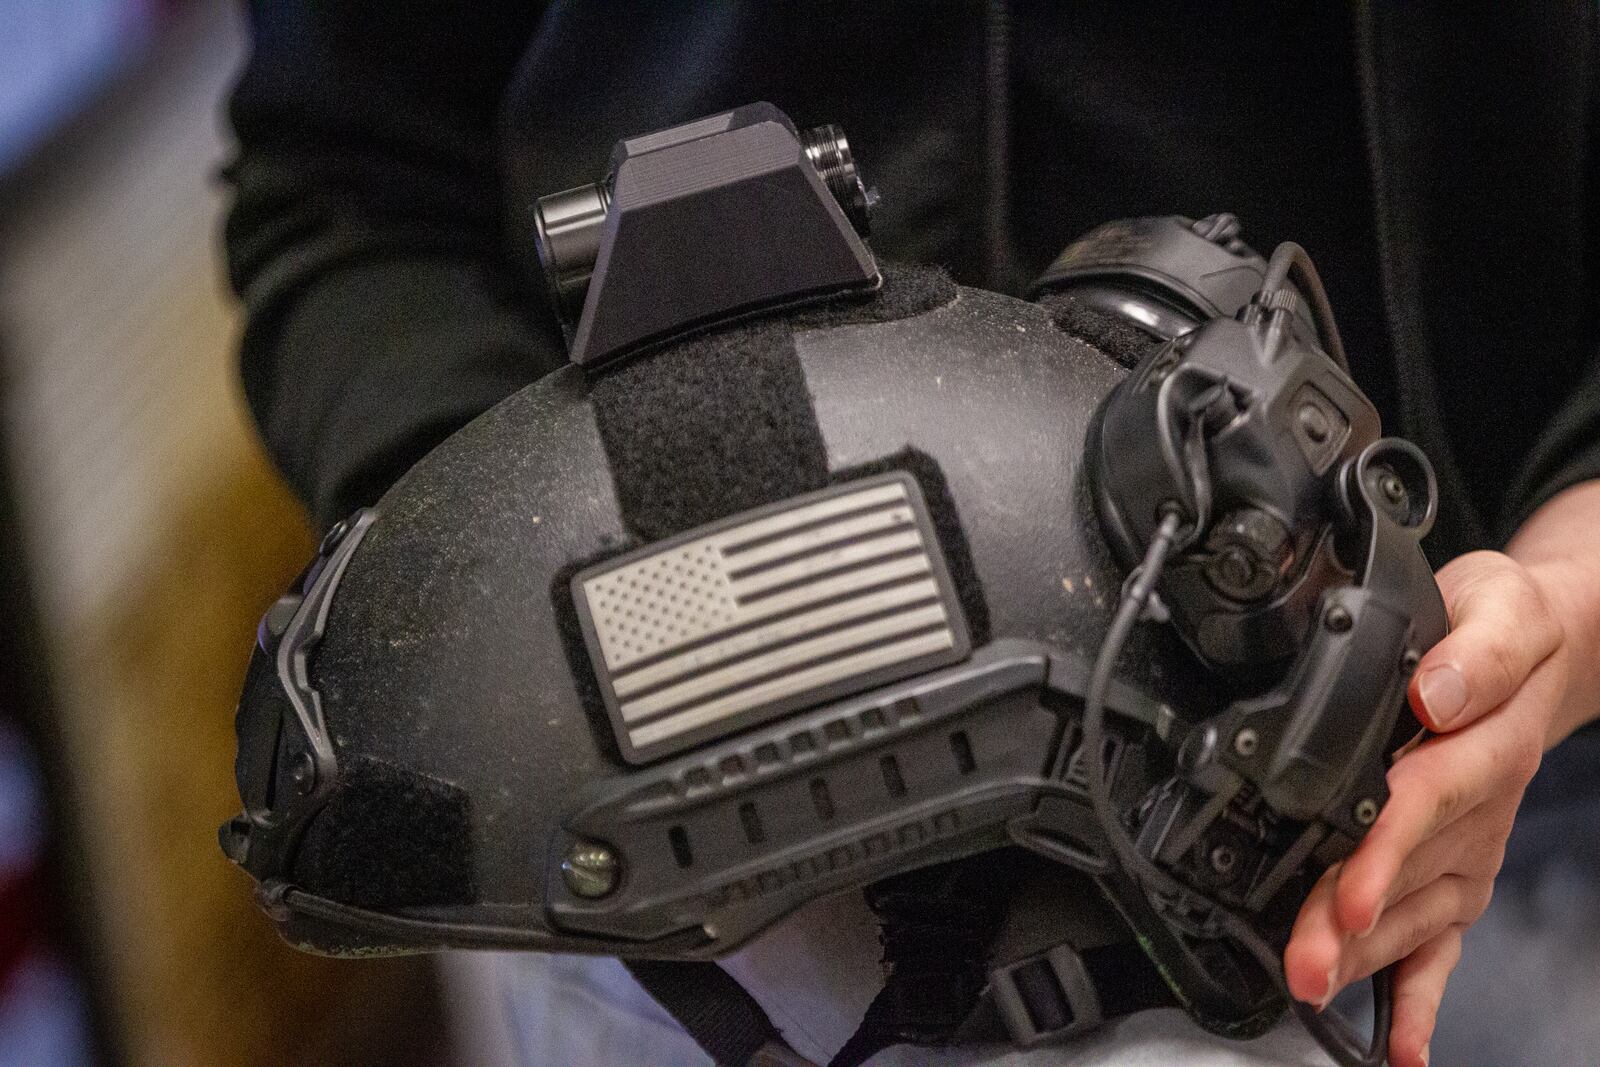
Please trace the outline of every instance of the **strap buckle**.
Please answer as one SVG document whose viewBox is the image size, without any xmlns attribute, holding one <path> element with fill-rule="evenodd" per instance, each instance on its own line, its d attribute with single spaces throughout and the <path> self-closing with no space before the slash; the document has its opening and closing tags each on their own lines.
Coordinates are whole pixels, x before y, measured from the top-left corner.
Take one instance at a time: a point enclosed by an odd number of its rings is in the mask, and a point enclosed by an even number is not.
<svg viewBox="0 0 1600 1067">
<path fill-rule="evenodd" d="M 1082 958 L 1070 945 L 1061 944 L 1043 953 L 993 970 L 990 977 L 990 993 L 1013 1043 L 1024 1048 L 1045 1044 L 1094 1030 L 1102 1024 L 1104 1018 L 1100 999 Z"/>
</svg>

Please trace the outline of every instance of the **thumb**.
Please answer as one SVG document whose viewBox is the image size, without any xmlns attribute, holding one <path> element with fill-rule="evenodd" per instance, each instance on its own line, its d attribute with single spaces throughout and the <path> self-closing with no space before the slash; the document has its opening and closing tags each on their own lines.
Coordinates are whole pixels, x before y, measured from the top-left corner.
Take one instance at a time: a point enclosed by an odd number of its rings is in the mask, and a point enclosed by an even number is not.
<svg viewBox="0 0 1600 1067">
<path fill-rule="evenodd" d="M 1410 683 L 1409 699 L 1418 717 L 1436 733 L 1462 728 L 1512 697 L 1533 670 L 1559 647 L 1564 633 L 1543 596 L 1521 565 L 1499 552 L 1474 552 L 1452 561 L 1438 572 L 1437 579 L 1451 620 L 1452 631 L 1421 659 Z"/>
</svg>

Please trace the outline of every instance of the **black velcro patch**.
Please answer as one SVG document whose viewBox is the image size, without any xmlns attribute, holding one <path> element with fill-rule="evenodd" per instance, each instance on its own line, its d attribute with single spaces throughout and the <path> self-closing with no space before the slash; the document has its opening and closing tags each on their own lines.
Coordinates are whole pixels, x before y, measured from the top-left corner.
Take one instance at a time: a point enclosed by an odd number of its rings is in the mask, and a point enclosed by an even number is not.
<svg viewBox="0 0 1600 1067">
<path fill-rule="evenodd" d="M 781 313 L 691 337 L 599 375 L 592 385 L 591 399 L 623 516 L 631 535 L 648 544 L 723 518 L 829 485 L 827 455 L 801 365 L 793 344 L 793 330 L 889 321 L 933 310 L 955 298 L 957 288 L 941 270 L 926 267 L 884 266 L 885 285 L 866 299 L 841 298 L 795 312 Z"/>
<path fill-rule="evenodd" d="M 470 801 L 466 792 L 452 784 L 372 758 L 358 757 L 341 762 L 338 781 L 328 802 L 307 829 L 294 863 L 293 880 L 305 891 L 356 907 L 383 909 L 395 907 L 470 904 L 479 897 L 470 836 Z"/>
<path fill-rule="evenodd" d="M 826 452 L 788 327 L 782 321 L 764 320 L 688 339 L 601 377 L 593 386 L 591 397 L 622 513 L 631 533 L 647 543 L 662 539 L 771 501 L 821 488 L 827 484 Z"/>
</svg>

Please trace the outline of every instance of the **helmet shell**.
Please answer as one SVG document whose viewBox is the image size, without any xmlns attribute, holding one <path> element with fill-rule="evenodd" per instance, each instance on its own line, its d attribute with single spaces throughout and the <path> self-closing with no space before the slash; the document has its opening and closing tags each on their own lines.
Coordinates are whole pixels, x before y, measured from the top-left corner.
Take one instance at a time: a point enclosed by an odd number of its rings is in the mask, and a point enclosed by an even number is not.
<svg viewBox="0 0 1600 1067">
<path fill-rule="evenodd" d="M 489 942 L 565 949 L 612 951 L 554 926 L 546 903 L 570 813 L 641 772 L 618 753 L 571 604 L 576 571 L 710 518 L 862 475 L 907 470 L 927 496 L 976 648 L 1020 638 L 1092 660 L 1116 602 L 1121 576 L 1100 535 L 1084 462 L 1085 440 L 1098 404 L 1127 373 L 1115 359 L 1059 329 L 1046 307 L 952 284 L 939 272 L 902 267 L 873 298 L 725 327 L 672 345 L 597 377 L 571 365 L 523 389 L 442 443 L 389 491 L 344 569 L 310 667 L 340 771 L 333 798 L 310 822 L 287 876 L 303 904 L 284 918 L 290 937 L 325 952 Z M 1207 713 L 1222 695 L 1171 636 L 1140 634 L 1125 656 L 1122 680 L 1184 713 Z M 369 937 L 350 933 L 351 907 L 396 919 Z"/>
</svg>

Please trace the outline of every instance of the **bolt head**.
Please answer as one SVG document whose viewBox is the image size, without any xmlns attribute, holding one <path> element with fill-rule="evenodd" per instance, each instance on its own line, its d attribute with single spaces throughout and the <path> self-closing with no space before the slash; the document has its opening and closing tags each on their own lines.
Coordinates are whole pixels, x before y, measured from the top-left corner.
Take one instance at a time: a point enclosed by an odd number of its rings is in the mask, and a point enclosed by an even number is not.
<svg viewBox="0 0 1600 1067">
<path fill-rule="evenodd" d="M 1363 826 L 1371 826 L 1376 820 L 1379 813 L 1379 804 L 1371 797 L 1362 799 L 1355 804 L 1353 811 L 1353 816 L 1356 822 Z"/>
<path fill-rule="evenodd" d="M 1259 746 L 1259 734 L 1252 728 L 1247 727 L 1242 729 L 1235 735 L 1233 743 L 1234 750 L 1239 756 L 1247 758 L 1254 755 Z"/>
<path fill-rule="evenodd" d="M 1315 404 L 1307 403 L 1302 405 L 1297 414 L 1298 424 L 1309 440 L 1319 444 L 1326 442 L 1332 433 L 1332 427 L 1325 412 Z"/>
<path fill-rule="evenodd" d="M 291 772 L 291 779 L 299 795 L 307 795 L 311 793 L 316 785 L 317 777 L 315 760 L 310 753 L 302 752 L 294 762 Z"/>
<path fill-rule="evenodd" d="M 1343 633 L 1349 631 L 1353 624 L 1353 619 L 1348 609 L 1341 605 L 1335 605 L 1329 609 L 1324 618 L 1325 625 L 1329 631 L 1336 633 Z"/>
<path fill-rule="evenodd" d="M 1413 516 L 1410 495 L 1405 482 L 1393 469 L 1383 465 L 1376 465 L 1365 474 L 1365 481 L 1368 489 L 1376 498 L 1376 502 L 1392 518 L 1403 525 L 1411 525 L 1418 516 Z"/>
<path fill-rule="evenodd" d="M 1221 875 L 1228 875 L 1233 871 L 1237 863 L 1238 857 L 1237 853 L 1231 846 L 1220 844 L 1212 848 L 1209 855 L 1210 864 L 1214 872 Z"/>
<path fill-rule="evenodd" d="M 598 899 L 612 892 L 618 883 L 621 871 L 619 862 L 614 852 L 606 846 L 598 843 L 581 841 L 574 844 L 568 851 L 561 864 L 561 871 L 567 887 L 577 896 L 587 899 Z"/>
</svg>

